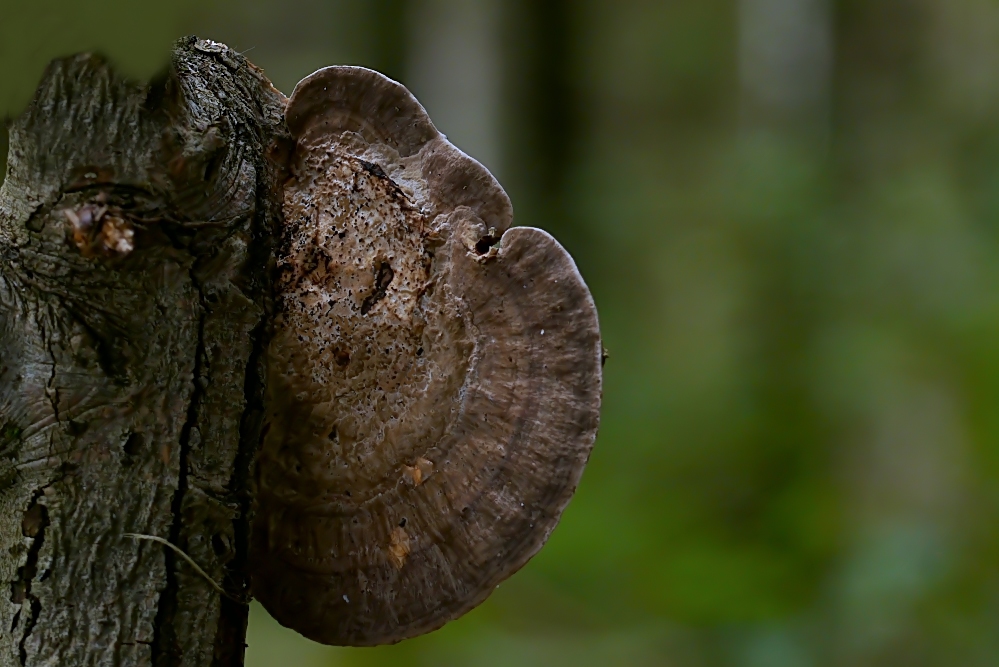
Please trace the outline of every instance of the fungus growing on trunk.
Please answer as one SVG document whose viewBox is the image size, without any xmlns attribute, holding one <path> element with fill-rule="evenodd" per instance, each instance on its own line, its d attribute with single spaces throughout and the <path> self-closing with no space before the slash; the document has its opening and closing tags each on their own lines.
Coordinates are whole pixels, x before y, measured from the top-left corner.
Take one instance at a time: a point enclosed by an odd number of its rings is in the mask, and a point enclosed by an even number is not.
<svg viewBox="0 0 999 667">
<path fill-rule="evenodd" d="M 526 563 L 544 544 L 576 487 L 596 435 L 601 392 L 601 344 L 594 302 L 570 256 L 547 232 L 512 227 L 512 207 L 506 194 L 486 169 L 447 142 L 406 88 L 369 69 L 329 66 L 301 81 L 289 102 L 285 118 L 295 142 L 284 199 L 284 226 L 278 246 L 275 328 L 269 351 L 265 432 L 257 467 L 258 497 L 250 550 L 253 592 L 279 622 L 328 645 L 370 645 L 393 642 L 435 629 L 481 603 L 498 584 Z"/>
</svg>

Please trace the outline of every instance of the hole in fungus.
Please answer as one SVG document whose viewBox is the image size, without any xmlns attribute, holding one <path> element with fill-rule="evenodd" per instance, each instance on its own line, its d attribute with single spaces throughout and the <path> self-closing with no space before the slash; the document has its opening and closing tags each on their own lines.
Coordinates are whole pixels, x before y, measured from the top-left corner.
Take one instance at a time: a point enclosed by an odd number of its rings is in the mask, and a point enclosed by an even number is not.
<svg viewBox="0 0 999 667">
<path fill-rule="evenodd" d="M 368 162 L 363 160 L 359 160 L 363 168 L 369 173 L 379 178 L 388 179 L 388 177 L 381 166 L 375 163 Z"/>
<path fill-rule="evenodd" d="M 344 350 L 338 349 L 334 351 L 334 358 L 335 362 L 338 366 L 343 367 L 350 363 L 350 353 Z"/>
<path fill-rule="evenodd" d="M 487 234 L 479 239 L 475 247 L 477 253 L 481 255 L 487 254 L 491 248 L 499 242 L 500 238 L 491 234 Z"/>
<path fill-rule="evenodd" d="M 405 527 L 407 524 L 407 520 L 404 516 L 399 523 L 399 527 L 405 528 Z"/>
<path fill-rule="evenodd" d="M 335 424 L 332 429 L 328 435 L 328 439 L 331 441 L 336 441 L 338 438 L 338 432 L 337 427 Z"/>
<path fill-rule="evenodd" d="M 382 261 L 376 266 L 375 273 L 375 285 L 373 291 L 362 301 L 361 310 L 362 315 L 366 315 L 376 303 L 386 295 L 387 289 L 391 282 L 394 276 L 394 272 L 388 262 Z"/>
</svg>

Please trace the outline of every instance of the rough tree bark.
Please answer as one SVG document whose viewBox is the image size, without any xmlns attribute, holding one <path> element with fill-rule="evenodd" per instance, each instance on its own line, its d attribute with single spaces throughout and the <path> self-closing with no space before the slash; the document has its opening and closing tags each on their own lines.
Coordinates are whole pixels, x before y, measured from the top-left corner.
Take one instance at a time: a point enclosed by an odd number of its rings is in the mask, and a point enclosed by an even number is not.
<svg viewBox="0 0 999 667">
<path fill-rule="evenodd" d="M 8 174 L 0 193 L 0 580 L 0 665 L 242 665 L 247 609 L 244 604 L 251 467 L 261 424 L 262 354 L 267 338 L 272 230 L 280 215 L 281 166 L 275 158 L 284 142 L 284 99 L 254 67 L 223 45 L 191 38 L 177 44 L 169 74 L 145 86 L 124 80 L 98 57 L 79 56 L 52 63 L 30 107 L 11 128 Z M 181 548 L 229 593 L 224 597 L 166 546 L 124 537 L 124 532 L 160 536 Z"/>
</svg>

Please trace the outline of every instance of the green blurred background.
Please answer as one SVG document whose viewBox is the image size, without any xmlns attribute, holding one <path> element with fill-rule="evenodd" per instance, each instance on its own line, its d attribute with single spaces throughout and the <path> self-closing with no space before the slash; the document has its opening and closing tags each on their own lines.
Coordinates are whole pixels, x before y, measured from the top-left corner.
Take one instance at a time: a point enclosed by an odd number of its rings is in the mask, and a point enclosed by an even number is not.
<svg viewBox="0 0 999 667">
<path fill-rule="evenodd" d="M 375 650 L 322 648 L 275 624 L 259 606 L 252 607 L 247 662 L 250 667 L 368 665 L 636 665 L 774 667 L 999 664 L 999 2 L 992 0 L 188 0 L 143 2 L 0 1 L 0 115 L 20 111 L 50 58 L 83 49 L 103 50 L 133 76 L 146 77 L 164 65 L 172 39 L 191 32 L 228 43 L 263 68 L 282 91 L 322 65 L 345 63 L 373 66 L 408 84 L 451 140 L 492 168 L 511 193 L 519 223 L 549 229 L 571 250 L 596 297 L 608 350 L 602 431 L 575 499 L 545 549 L 476 611 L 428 636 Z"/>
</svg>

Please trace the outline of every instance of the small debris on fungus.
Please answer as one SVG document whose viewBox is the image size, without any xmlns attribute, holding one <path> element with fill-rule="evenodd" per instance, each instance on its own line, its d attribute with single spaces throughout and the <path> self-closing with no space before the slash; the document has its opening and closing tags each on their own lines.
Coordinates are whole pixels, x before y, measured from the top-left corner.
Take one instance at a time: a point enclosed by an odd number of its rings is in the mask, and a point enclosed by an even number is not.
<svg viewBox="0 0 999 667">
<path fill-rule="evenodd" d="M 406 559 L 410 552 L 410 540 L 406 531 L 401 527 L 396 527 L 392 532 L 389 550 L 392 560 L 396 567 L 400 569 L 404 566 Z"/>
</svg>

